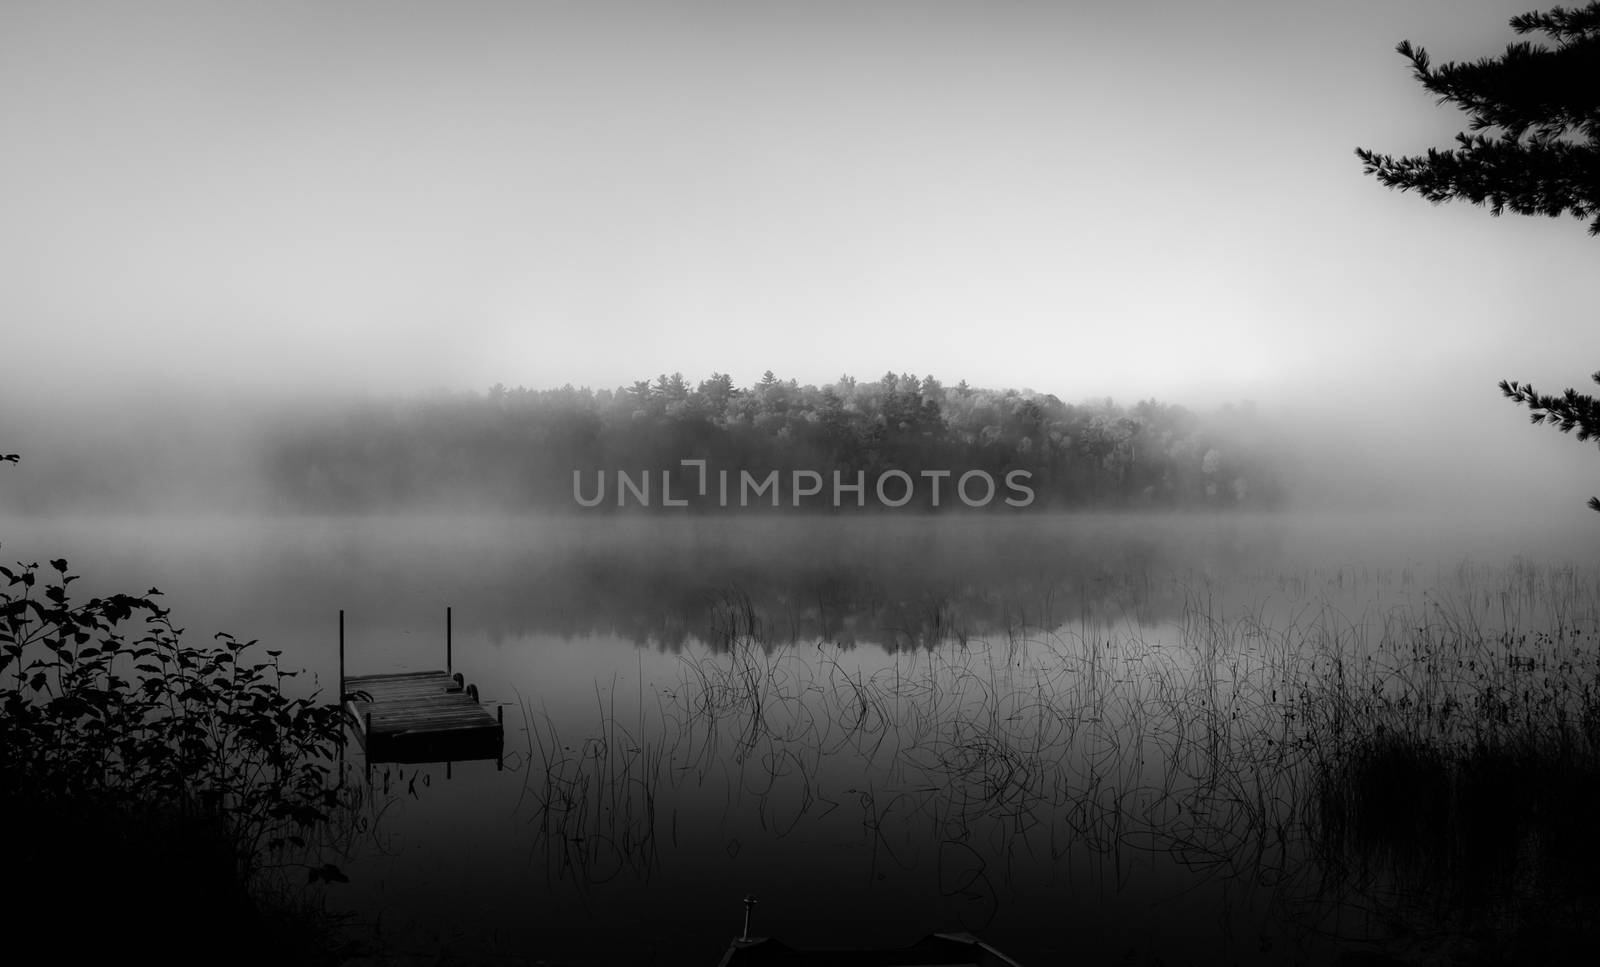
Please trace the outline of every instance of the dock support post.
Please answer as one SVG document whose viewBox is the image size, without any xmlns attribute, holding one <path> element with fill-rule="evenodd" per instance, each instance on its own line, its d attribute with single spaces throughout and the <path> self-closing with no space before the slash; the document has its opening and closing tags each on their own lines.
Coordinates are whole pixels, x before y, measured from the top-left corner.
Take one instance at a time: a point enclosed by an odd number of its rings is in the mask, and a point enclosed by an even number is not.
<svg viewBox="0 0 1600 967">
<path fill-rule="evenodd" d="M 496 720 L 501 729 L 501 738 L 499 750 L 497 754 L 497 772 L 503 771 L 503 750 L 504 746 L 503 727 L 503 705 L 497 703 L 496 714 Z"/>
<path fill-rule="evenodd" d="M 447 654 L 446 671 L 447 675 L 451 673 L 453 669 L 453 661 L 452 608 L 447 605 L 446 626 L 446 646 Z"/>
<path fill-rule="evenodd" d="M 338 630 L 339 638 L 339 686 L 338 699 L 342 707 L 345 691 L 345 614 L 344 609 L 339 609 L 339 617 Z"/>
</svg>

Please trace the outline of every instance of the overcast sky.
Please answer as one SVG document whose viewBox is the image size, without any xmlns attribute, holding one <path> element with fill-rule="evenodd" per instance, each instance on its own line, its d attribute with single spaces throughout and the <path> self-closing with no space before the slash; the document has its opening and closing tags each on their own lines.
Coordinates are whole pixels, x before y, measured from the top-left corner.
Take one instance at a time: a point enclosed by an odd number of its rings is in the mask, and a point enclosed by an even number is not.
<svg viewBox="0 0 1600 967">
<path fill-rule="evenodd" d="M 1399 152 L 1445 143 L 1461 124 L 1416 85 L 1393 44 L 1409 37 L 1442 61 L 1497 53 L 1529 0 L 1030 2 L 376 2 L 142 3 L 9 0 L 0 9 L 0 276 L 5 394 L 66 386 L 416 389 L 620 384 L 674 370 L 696 380 L 717 369 L 751 383 L 767 368 L 808 383 L 897 370 L 1082 397 L 1207 402 L 1386 395 L 1419 382 L 1438 389 L 1437 404 L 1520 418 L 1492 390 L 1502 376 L 1568 386 L 1600 366 L 1595 241 L 1580 222 L 1504 217 L 1389 192 L 1361 174 L 1355 145 Z"/>
</svg>

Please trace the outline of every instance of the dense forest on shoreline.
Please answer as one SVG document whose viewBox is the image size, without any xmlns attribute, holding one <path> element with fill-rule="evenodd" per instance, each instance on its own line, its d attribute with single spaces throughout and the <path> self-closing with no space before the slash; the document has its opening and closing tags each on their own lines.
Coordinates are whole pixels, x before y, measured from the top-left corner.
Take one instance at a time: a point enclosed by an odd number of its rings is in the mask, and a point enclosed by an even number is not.
<svg viewBox="0 0 1600 967">
<path fill-rule="evenodd" d="M 756 384 L 742 388 L 721 372 L 692 385 L 677 373 L 616 390 L 493 388 L 488 391 L 363 404 L 312 426 L 286 425 L 265 447 L 263 470 L 271 493 L 286 507 L 325 513 L 410 505 L 485 504 L 499 508 L 607 511 L 622 505 L 664 507 L 666 495 L 690 508 L 739 507 L 741 476 L 763 479 L 777 470 L 779 492 L 759 493 L 749 507 L 832 507 L 834 477 L 864 484 L 862 492 L 844 491 L 843 508 L 881 506 L 873 483 L 888 472 L 904 474 L 886 490 L 912 507 L 963 507 L 953 490 L 961 475 L 978 470 L 998 485 L 990 508 L 1008 509 L 1006 480 L 1026 482 L 1031 507 L 1274 507 L 1287 492 L 1267 429 L 1251 405 L 1226 406 L 1208 416 L 1150 399 L 1125 408 L 1108 399 L 1073 405 L 1045 393 L 943 385 L 935 378 L 889 373 L 874 382 L 847 377 L 821 387 L 778 378 L 770 371 Z M 813 475 L 822 492 L 802 501 L 791 486 L 797 473 Z M 623 492 L 618 473 L 653 490 Z M 719 489 L 716 478 L 724 471 L 733 482 Z"/>
<path fill-rule="evenodd" d="M 1149 399 L 1126 407 L 1107 398 L 1070 404 L 1047 392 L 985 389 L 905 374 L 808 386 L 770 373 L 748 387 L 719 372 L 693 385 L 677 373 L 615 389 L 511 389 L 345 398 L 286 394 L 274 399 L 173 397 L 126 405 L 86 402 L 74 408 L 0 407 L 0 439 L 24 458 L 0 490 L 0 511 L 29 514 L 163 512 L 338 514 L 405 510 L 577 513 L 688 513 L 811 510 L 889 507 L 964 511 L 976 503 L 993 512 L 1044 509 L 1280 509 L 1305 480 L 1292 455 L 1301 451 L 1249 402 L 1202 412 Z"/>
</svg>

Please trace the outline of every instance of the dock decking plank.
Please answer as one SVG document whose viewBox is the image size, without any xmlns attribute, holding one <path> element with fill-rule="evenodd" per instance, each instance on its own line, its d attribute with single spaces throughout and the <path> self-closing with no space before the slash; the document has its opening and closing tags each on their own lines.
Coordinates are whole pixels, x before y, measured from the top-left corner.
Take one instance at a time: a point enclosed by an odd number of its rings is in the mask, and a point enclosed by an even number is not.
<svg viewBox="0 0 1600 967">
<path fill-rule="evenodd" d="M 411 762 L 497 758 L 503 744 L 503 729 L 499 721 L 450 675 L 440 670 L 345 677 L 343 691 L 352 728 L 372 762 Z"/>
</svg>

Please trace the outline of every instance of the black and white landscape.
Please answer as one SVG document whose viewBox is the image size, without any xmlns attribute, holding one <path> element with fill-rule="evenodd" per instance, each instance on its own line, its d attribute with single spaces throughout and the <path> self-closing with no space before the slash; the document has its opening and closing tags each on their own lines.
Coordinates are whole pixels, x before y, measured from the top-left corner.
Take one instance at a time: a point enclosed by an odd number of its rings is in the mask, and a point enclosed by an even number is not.
<svg viewBox="0 0 1600 967">
<path fill-rule="evenodd" d="M 971 933 L 1019 964 L 1471 964 L 1576 962 L 1600 935 L 1592 804 L 1600 793 L 1600 511 L 1599 379 L 1600 5 L 1533 11 L 1505 0 L 1102 2 L 11 2 L 0 11 L 0 813 L 16 955 L 31 928 L 70 960 L 156 954 L 174 962 L 715 965 L 761 963 L 775 948 L 898 949 L 935 933 Z M 372 678 L 438 670 L 449 696 L 383 692 Z M 482 719 L 472 742 L 450 737 L 445 700 Z"/>
</svg>

